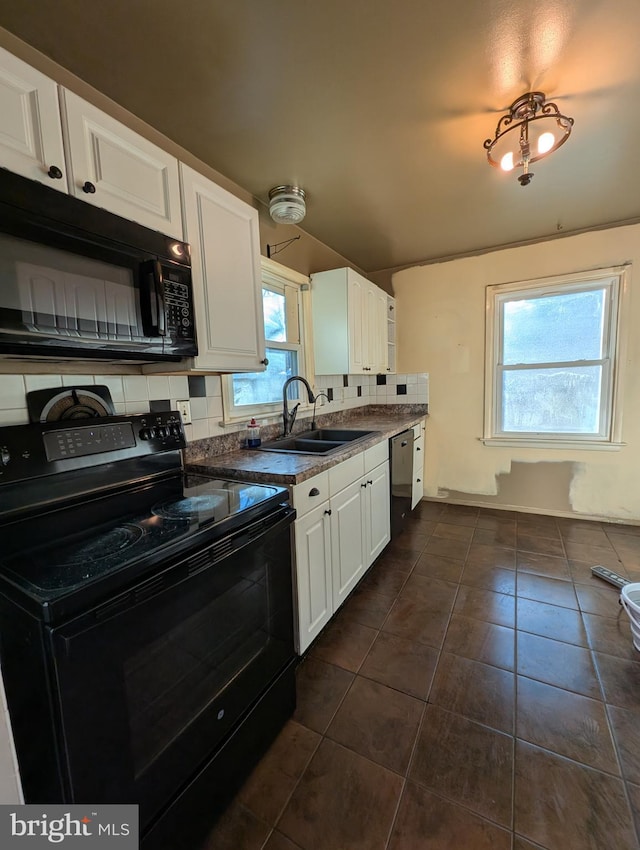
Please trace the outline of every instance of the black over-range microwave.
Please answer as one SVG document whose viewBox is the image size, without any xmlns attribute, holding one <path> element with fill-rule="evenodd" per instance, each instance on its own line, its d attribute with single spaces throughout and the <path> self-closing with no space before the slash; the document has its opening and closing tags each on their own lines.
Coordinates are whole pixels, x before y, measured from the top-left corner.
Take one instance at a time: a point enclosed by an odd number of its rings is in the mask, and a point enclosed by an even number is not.
<svg viewBox="0 0 640 850">
<path fill-rule="evenodd" d="M 189 245 L 0 168 L 0 354 L 22 357 L 95 358 L 123 361 L 178 361 L 183 357 L 197 355 Z"/>
</svg>

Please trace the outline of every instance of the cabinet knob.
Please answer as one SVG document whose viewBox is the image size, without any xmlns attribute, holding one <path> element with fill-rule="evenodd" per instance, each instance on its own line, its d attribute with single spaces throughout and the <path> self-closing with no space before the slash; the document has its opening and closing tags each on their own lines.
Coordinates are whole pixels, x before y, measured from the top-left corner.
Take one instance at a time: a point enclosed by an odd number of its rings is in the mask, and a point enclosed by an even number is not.
<svg viewBox="0 0 640 850">
<path fill-rule="evenodd" d="M 260 361 L 261 364 L 265 366 L 268 366 L 269 362 L 269 359 L 265 357 L 265 358 Z"/>
<path fill-rule="evenodd" d="M 367 485 L 373 485 L 373 481 L 372 480 L 368 480 L 367 483 Z"/>
<path fill-rule="evenodd" d="M 391 367 L 387 367 L 387 371 L 389 372 L 391 371 Z"/>
<path fill-rule="evenodd" d="M 61 169 L 54 165 L 52 165 L 47 172 L 48 176 L 52 179 L 61 179 L 63 175 Z"/>
<path fill-rule="evenodd" d="M 416 447 L 416 451 L 421 451 L 421 447 L 417 446 L 419 447 Z"/>
<path fill-rule="evenodd" d="M 416 479 L 417 483 L 421 483 L 421 479 L 417 478 L 419 479 Z"/>
<path fill-rule="evenodd" d="M 82 189 L 82 191 L 88 194 L 92 194 L 96 192 L 96 188 L 94 184 L 88 181 L 87 181 L 83 184 Z"/>
<path fill-rule="evenodd" d="M 318 488 L 314 487 L 309 491 L 309 497 L 314 497 L 320 495 L 320 492 Z"/>
<path fill-rule="evenodd" d="M 324 512 L 325 515 L 329 515 L 329 517 L 332 513 L 331 509 L 326 509 Z"/>
<path fill-rule="evenodd" d="M 361 488 L 366 488 L 367 484 L 365 483 L 361 483 Z"/>
</svg>

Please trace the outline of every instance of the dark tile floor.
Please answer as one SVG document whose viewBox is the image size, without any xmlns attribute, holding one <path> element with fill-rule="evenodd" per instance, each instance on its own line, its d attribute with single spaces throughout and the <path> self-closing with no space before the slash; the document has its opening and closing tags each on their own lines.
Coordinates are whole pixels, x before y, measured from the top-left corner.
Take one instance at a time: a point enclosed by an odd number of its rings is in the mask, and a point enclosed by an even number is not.
<svg viewBox="0 0 640 850">
<path fill-rule="evenodd" d="M 620 607 L 616 589 L 591 576 L 590 567 L 598 562 L 634 580 L 640 580 L 640 528 L 423 502 L 416 511 L 405 533 L 390 545 L 298 667 L 298 709 L 210 835 L 205 850 L 575 850 L 637 850 L 640 821 L 640 653 L 633 648 L 627 617 Z"/>
</svg>

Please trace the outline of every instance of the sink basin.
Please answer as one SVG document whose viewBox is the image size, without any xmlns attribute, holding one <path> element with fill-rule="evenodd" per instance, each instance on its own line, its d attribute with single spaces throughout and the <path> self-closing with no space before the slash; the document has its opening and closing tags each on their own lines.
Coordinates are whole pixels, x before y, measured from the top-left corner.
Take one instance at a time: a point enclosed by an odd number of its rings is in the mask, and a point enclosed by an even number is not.
<svg viewBox="0 0 640 850">
<path fill-rule="evenodd" d="M 326 440 L 340 442 L 351 442 L 366 437 L 375 432 L 369 431 L 346 429 L 339 429 L 326 428 L 305 432 L 296 436 L 299 438 L 318 440 Z"/>
<path fill-rule="evenodd" d="M 349 443 L 364 439 L 375 432 L 369 431 L 342 429 L 316 429 L 262 444 L 258 449 L 265 451 L 298 454 L 305 454 L 326 455 L 339 450 Z"/>
</svg>

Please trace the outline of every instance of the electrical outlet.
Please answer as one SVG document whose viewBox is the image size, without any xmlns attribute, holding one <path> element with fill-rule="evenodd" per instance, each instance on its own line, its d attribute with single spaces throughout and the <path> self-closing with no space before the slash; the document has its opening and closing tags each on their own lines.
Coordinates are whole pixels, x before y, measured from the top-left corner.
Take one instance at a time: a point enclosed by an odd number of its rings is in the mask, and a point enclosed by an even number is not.
<svg viewBox="0 0 640 850">
<path fill-rule="evenodd" d="M 178 400 L 176 403 L 177 410 L 180 412 L 183 424 L 189 424 L 192 422 L 191 415 L 190 400 Z"/>
</svg>

